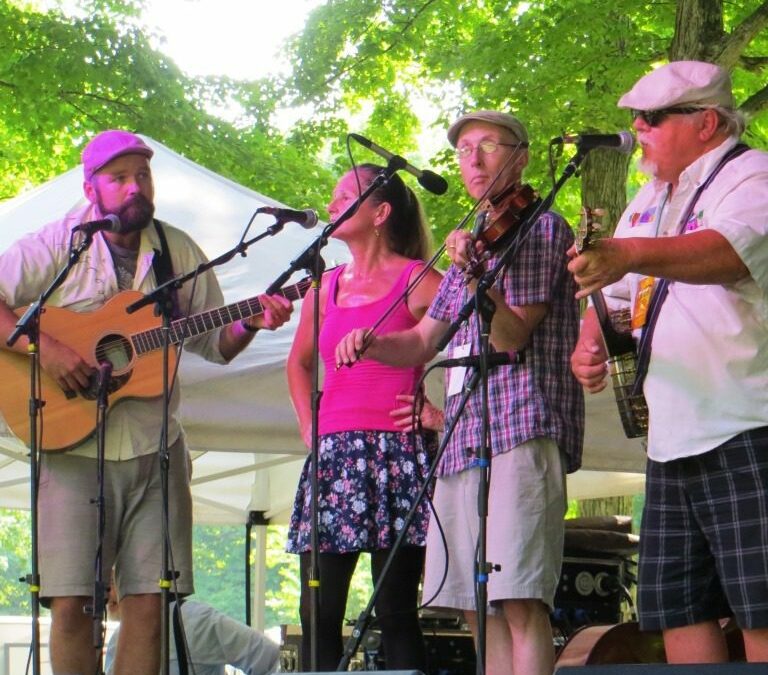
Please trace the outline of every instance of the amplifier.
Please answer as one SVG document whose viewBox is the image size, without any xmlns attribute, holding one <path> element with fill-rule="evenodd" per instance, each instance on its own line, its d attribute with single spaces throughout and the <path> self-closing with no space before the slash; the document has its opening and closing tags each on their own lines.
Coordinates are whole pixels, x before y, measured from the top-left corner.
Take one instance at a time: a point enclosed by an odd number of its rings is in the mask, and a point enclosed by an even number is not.
<svg viewBox="0 0 768 675">
<path fill-rule="evenodd" d="M 425 632 L 424 637 L 427 653 L 427 667 L 428 675 L 474 675 L 476 671 L 476 659 L 474 643 L 470 631 L 455 631 Z"/>
<path fill-rule="evenodd" d="M 561 575 L 554 601 L 555 609 L 552 616 L 554 624 L 563 623 L 575 627 L 592 623 L 619 623 L 622 619 L 621 604 L 624 573 L 624 562 L 620 559 L 612 559 L 577 557 L 565 556 L 563 560 Z"/>
<path fill-rule="evenodd" d="M 470 632 L 462 630 L 428 630 L 423 631 L 427 657 L 427 675 L 475 675 L 476 665 L 474 643 Z M 350 663 L 350 670 L 367 671 L 379 671 L 389 673 L 394 673 L 399 671 L 384 671 L 384 656 L 378 631 L 368 630 L 361 641 L 360 650 Z M 289 625 L 282 627 L 282 642 L 280 650 L 280 672 L 299 672 L 301 668 L 301 626 Z M 352 627 L 345 625 L 343 629 L 344 640 L 350 636 Z"/>
</svg>

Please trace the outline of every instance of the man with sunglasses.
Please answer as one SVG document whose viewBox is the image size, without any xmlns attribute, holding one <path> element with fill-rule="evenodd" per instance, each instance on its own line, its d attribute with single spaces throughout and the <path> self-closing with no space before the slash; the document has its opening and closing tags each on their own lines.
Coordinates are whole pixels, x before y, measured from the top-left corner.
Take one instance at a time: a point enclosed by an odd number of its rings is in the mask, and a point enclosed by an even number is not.
<svg viewBox="0 0 768 675">
<path fill-rule="evenodd" d="M 618 104 L 631 110 L 642 154 L 641 167 L 653 176 L 626 208 L 614 235 L 569 262 L 583 298 L 603 287 L 610 309 L 631 308 L 633 334 L 639 339 L 638 379 L 649 408 L 645 506 L 641 533 L 638 604 L 642 629 L 663 631 L 668 662 L 724 662 L 729 656 L 718 620 L 732 614 L 742 631 L 749 661 L 768 661 L 768 526 L 768 228 L 768 155 L 738 143 L 745 123 L 733 103 L 729 74 L 718 66 L 694 60 L 668 63 L 640 79 Z M 593 309 L 586 312 L 579 342 L 571 360 L 573 371 L 589 392 L 605 387 L 606 354 Z"/>
<path fill-rule="evenodd" d="M 491 322 L 490 341 L 494 351 L 525 350 L 525 361 L 491 369 L 488 382 L 491 470 L 477 457 L 483 441 L 482 387 L 476 387 L 462 413 L 460 407 L 461 394 L 474 369 L 455 367 L 446 373 L 446 425 L 459 418 L 440 463 L 433 502 L 435 516 L 428 530 L 423 602 L 461 610 L 477 638 L 476 563 L 479 525 L 478 506 L 481 471 L 489 472 L 486 568 L 480 573 L 487 577 L 486 672 L 490 674 L 551 675 L 554 664 L 554 650 L 548 612 L 552 606 L 562 564 L 565 508 L 565 474 L 580 467 L 584 416 L 582 391 L 567 364 L 578 334 L 578 307 L 575 300 L 576 286 L 564 265 L 574 237 L 568 225 L 557 213 L 545 212 L 530 225 L 529 236 L 521 238 L 518 252 L 501 272 L 487 294 L 496 309 Z M 462 178 L 469 196 L 481 202 L 481 215 L 472 232 L 453 230 L 446 240 L 446 252 L 452 263 L 427 314 L 411 330 L 372 337 L 364 357 L 406 367 L 434 358 L 437 344 L 474 294 L 477 282 L 467 278 L 466 269 L 472 258 L 488 253 L 484 267 L 492 269 L 513 237 L 519 236 L 526 218 L 508 230 L 509 237 L 495 246 L 483 239 L 484 228 L 509 214 L 501 204 L 511 188 L 519 188 L 528 157 L 528 134 L 520 120 L 506 113 L 483 110 L 464 115 L 448 129 L 448 140 L 456 149 Z M 448 356 L 478 355 L 478 318 L 476 312 L 455 334 L 448 345 Z M 368 331 L 362 329 L 349 333 L 337 346 L 337 363 L 355 362 Z"/>
</svg>

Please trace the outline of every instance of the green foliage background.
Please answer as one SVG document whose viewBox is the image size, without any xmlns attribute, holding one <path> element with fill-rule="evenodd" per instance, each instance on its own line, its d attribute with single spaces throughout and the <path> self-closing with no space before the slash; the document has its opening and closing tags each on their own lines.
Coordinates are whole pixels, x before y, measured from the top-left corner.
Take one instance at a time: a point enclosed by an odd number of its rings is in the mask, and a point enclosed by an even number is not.
<svg viewBox="0 0 768 675">
<path fill-rule="evenodd" d="M 196 525 L 194 529 L 194 559 L 196 598 L 206 602 L 236 619 L 245 621 L 245 526 L 218 526 Z M 28 615 L 30 611 L 29 591 L 26 584 L 19 582 L 30 572 L 30 515 L 28 511 L 0 509 L 0 615 Z M 265 626 L 270 627 L 299 623 L 299 580 L 298 557 L 284 551 L 288 528 L 281 526 L 269 526 L 267 530 L 267 571 L 265 601 Z M 351 586 L 346 616 L 355 619 L 367 604 L 371 591 L 369 558 L 362 555 Z M 91 532 L 84 532 L 82 536 L 91 536 Z"/>
</svg>

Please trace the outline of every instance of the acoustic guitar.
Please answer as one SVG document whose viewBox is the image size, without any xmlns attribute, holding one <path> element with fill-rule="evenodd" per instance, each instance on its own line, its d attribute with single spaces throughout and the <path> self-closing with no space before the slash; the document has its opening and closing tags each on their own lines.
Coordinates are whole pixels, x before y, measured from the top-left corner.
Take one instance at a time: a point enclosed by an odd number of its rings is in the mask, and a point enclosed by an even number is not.
<svg viewBox="0 0 768 675">
<path fill-rule="evenodd" d="M 644 396 L 640 394 L 632 395 L 636 375 L 637 357 L 635 342 L 631 334 L 630 321 L 630 313 L 628 309 L 610 312 L 602 292 L 598 290 L 590 295 L 598 320 L 608 354 L 608 367 L 623 429 L 628 439 L 647 436 L 648 426 L 648 409 Z M 595 218 L 603 215 L 603 210 L 584 207 L 578 235 L 576 239 L 576 249 L 579 254 L 592 245 L 595 233 L 601 229 Z"/>
<path fill-rule="evenodd" d="M 572 668 L 591 665 L 626 664 L 659 664 L 666 663 L 666 655 L 661 631 L 641 631 L 637 622 L 632 621 L 618 624 L 596 624 L 584 626 L 578 629 L 569 636 L 565 644 L 559 651 L 556 658 L 555 673 L 561 668 L 568 667 Z M 719 624 L 723 632 L 728 653 L 729 662 L 744 662 L 746 658 L 742 632 L 732 619 L 722 619 Z M 627 673 L 635 671 L 628 666 Z M 727 665 L 722 672 L 727 672 Z"/>
<path fill-rule="evenodd" d="M 124 291 L 114 296 L 100 308 L 92 312 L 79 312 L 53 307 L 44 308 L 41 318 L 41 330 L 77 352 L 86 362 L 95 366 L 104 361 L 112 363 L 112 375 L 109 390 L 109 409 L 126 399 L 156 398 L 162 395 L 162 373 L 164 334 L 161 318 L 156 316 L 152 304 L 130 314 L 125 309 L 144 295 L 136 291 Z M 94 433 L 96 419 L 97 377 L 93 376 L 89 387 L 78 392 L 65 392 L 41 369 L 40 396 L 45 425 L 40 443 L 42 451 L 64 451 L 74 447 Z M 30 441 L 28 388 L 29 384 L 29 361 L 26 355 L 0 348 L 0 408 L 11 431 L 28 446 Z M 184 339 L 195 337 L 242 319 L 262 314 L 264 309 L 257 296 L 248 299 L 172 321 L 169 330 L 169 342 L 176 346 Z M 277 294 L 293 301 L 302 298 L 311 286 L 311 277 L 306 277 L 295 284 L 283 287 Z M 177 356 L 175 348 L 169 351 L 169 377 L 174 372 Z M 15 311 L 18 316 L 24 315 L 25 307 Z"/>
</svg>

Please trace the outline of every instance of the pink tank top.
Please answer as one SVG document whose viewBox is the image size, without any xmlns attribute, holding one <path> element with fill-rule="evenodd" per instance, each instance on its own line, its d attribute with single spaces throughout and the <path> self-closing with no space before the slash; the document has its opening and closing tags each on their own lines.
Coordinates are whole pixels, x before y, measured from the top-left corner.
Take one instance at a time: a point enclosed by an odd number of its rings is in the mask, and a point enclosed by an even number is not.
<svg viewBox="0 0 768 675">
<path fill-rule="evenodd" d="M 371 327 L 403 292 L 415 267 L 424 264 L 417 260 L 408 264 L 388 293 L 380 299 L 362 306 L 341 307 L 336 304 L 339 277 L 345 266 L 338 267 L 331 276 L 325 315 L 319 338 L 320 353 L 325 367 L 325 374 L 319 414 L 319 434 L 359 430 L 398 431 L 389 414 L 393 408 L 403 406 L 394 398 L 398 394 L 413 394 L 415 385 L 424 368 L 398 368 L 381 364 L 366 358 L 352 366 L 336 370 L 334 352 L 340 339 L 355 328 Z M 377 334 L 401 331 L 413 327 L 417 321 L 403 302 L 377 330 Z"/>
</svg>

